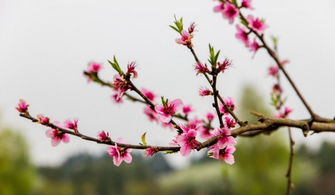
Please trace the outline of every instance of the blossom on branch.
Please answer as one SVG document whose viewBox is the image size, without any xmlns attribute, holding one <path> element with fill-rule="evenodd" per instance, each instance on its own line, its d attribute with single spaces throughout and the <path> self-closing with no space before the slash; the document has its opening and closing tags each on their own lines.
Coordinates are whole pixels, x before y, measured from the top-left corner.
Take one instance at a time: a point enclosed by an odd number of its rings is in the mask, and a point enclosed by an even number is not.
<svg viewBox="0 0 335 195">
<path fill-rule="evenodd" d="M 115 166 L 120 166 L 120 164 L 124 161 L 127 163 L 131 163 L 132 159 L 132 157 L 130 153 L 132 150 L 133 149 L 120 147 L 116 144 L 120 143 L 122 144 L 124 143 L 122 139 L 120 138 L 118 138 L 114 146 L 111 146 L 107 148 L 109 156 L 113 158 L 113 162 Z"/>
<path fill-rule="evenodd" d="M 190 47 L 192 47 L 192 41 L 193 35 L 191 34 L 187 31 L 183 30 L 181 33 L 181 37 L 176 39 L 176 43 L 184 45 Z"/>
<path fill-rule="evenodd" d="M 247 18 L 248 25 L 251 29 L 255 31 L 260 35 L 262 35 L 265 29 L 269 27 L 265 24 L 264 20 L 258 19 L 260 18 L 255 18 L 251 15 L 248 15 Z"/>
<path fill-rule="evenodd" d="M 182 110 L 185 115 L 189 114 L 190 112 L 194 111 L 194 110 L 191 105 L 186 105 L 184 106 L 183 106 Z"/>
<path fill-rule="evenodd" d="M 51 138 L 51 144 L 52 146 L 56 146 L 62 141 L 64 143 L 68 143 L 70 140 L 68 135 L 67 134 L 60 131 L 56 129 L 48 129 L 46 132 L 46 136 L 50 138 Z"/>
<path fill-rule="evenodd" d="M 104 131 L 101 131 L 98 135 L 98 139 L 101 141 L 105 142 L 106 141 L 110 141 L 111 140 L 109 136 L 109 133 Z"/>
<path fill-rule="evenodd" d="M 26 100 L 20 99 L 18 104 L 16 108 L 16 110 L 20 112 L 21 113 L 27 113 L 28 111 L 29 104 L 28 104 L 24 101 Z"/>
<path fill-rule="evenodd" d="M 230 97 L 226 97 L 228 98 L 224 99 L 224 102 L 228 108 L 229 109 L 231 110 L 232 111 L 236 110 L 235 109 L 235 105 L 232 98 Z M 229 110 L 228 111 L 222 103 L 219 109 L 221 113 L 225 114 L 229 114 Z"/>
<path fill-rule="evenodd" d="M 149 100 L 153 102 L 156 97 L 156 95 L 151 91 L 144 88 L 142 88 L 141 92 L 142 92 L 144 96 L 148 98 Z"/>
<path fill-rule="evenodd" d="M 38 114 L 40 115 L 37 115 L 38 122 L 41 124 L 45 125 L 49 123 L 50 121 L 50 119 L 49 118 L 44 116 L 45 115 Z"/>
<path fill-rule="evenodd" d="M 160 119 L 163 123 L 167 123 L 171 121 L 172 115 L 173 115 L 180 109 L 182 105 L 182 101 L 180 99 L 176 99 L 170 102 L 163 103 L 163 105 L 156 105 L 155 109 L 156 111 L 159 115 Z"/>
<path fill-rule="evenodd" d="M 150 121 L 154 121 L 158 122 L 159 120 L 159 116 L 157 112 L 155 110 L 151 109 L 151 108 L 150 106 L 146 106 L 144 109 L 145 116 L 146 114 L 147 116 L 148 117 Z"/>
<path fill-rule="evenodd" d="M 227 164 L 231 164 L 230 165 L 235 163 L 235 160 L 233 154 L 235 151 L 236 150 L 235 147 L 228 147 L 222 148 L 217 145 L 212 145 L 214 146 L 211 146 L 208 152 L 209 156 L 215 159 L 219 159 L 224 160 Z"/>
<path fill-rule="evenodd" d="M 201 73 L 202 74 L 209 73 L 209 70 L 206 64 L 197 63 L 195 67 L 196 72 L 197 71 L 196 75 L 200 74 Z"/>
<path fill-rule="evenodd" d="M 235 35 L 236 38 L 244 43 L 246 47 L 249 47 L 249 39 L 248 34 L 245 29 L 241 27 L 237 24 L 236 26 L 237 32 Z"/>
<path fill-rule="evenodd" d="M 101 70 L 102 66 L 100 63 L 92 62 L 91 61 L 88 65 L 87 72 L 90 73 L 95 73 L 95 74 L 99 72 Z"/>
<path fill-rule="evenodd" d="M 203 87 L 204 88 L 200 88 L 199 91 L 199 95 L 202 96 L 206 96 L 213 95 L 213 92 L 212 91 L 208 89 Z"/>
<path fill-rule="evenodd" d="M 78 121 L 77 119 L 71 120 L 69 119 L 65 121 L 64 124 L 65 128 L 71 129 L 75 131 L 77 134 L 78 130 Z"/>
<path fill-rule="evenodd" d="M 154 147 L 150 147 L 150 148 L 145 149 L 145 153 L 147 157 L 151 157 L 158 152 L 158 149 Z"/>
<path fill-rule="evenodd" d="M 127 71 L 126 75 L 130 75 L 129 76 L 133 75 L 134 78 L 137 78 L 138 74 L 136 70 L 135 71 L 136 66 L 135 62 L 132 62 L 128 64 L 127 67 Z"/>
<path fill-rule="evenodd" d="M 241 4 L 241 7 L 249 9 L 253 9 L 251 6 L 251 0 L 243 0 Z"/>
<path fill-rule="evenodd" d="M 196 149 L 199 145 L 199 142 L 195 139 L 197 134 L 197 133 L 195 129 L 185 128 L 182 127 L 184 133 L 180 135 L 177 135 L 175 139 L 177 144 L 181 147 L 180 149 L 180 153 L 182 156 L 186 156 L 190 153 L 192 149 Z"/>
<path fill-rule="evenodd" d="M 216 128 L 212 133 L 213 135 L 218 136 L 217 142 L 216 146 L 217 145 L 221 148 L 228 147 L 226 146 L 234 147 L 237 143 L 235 139 L 235 138 L 232 137 L 229 129 L 224 127 L 225 128 Z"/>
</svg>

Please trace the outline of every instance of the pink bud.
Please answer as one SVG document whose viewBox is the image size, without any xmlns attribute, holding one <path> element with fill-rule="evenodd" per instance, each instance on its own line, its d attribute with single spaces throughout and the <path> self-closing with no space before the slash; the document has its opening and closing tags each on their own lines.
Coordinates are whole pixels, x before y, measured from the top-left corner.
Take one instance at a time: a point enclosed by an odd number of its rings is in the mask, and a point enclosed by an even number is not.
<svg viewBox="0 0 335 195">
<path fill-rule="evenodd" d="M 44 125 L 48 124 L 50 120 L 49 119 L 49 118 L 44 116 L 40 114 L 38 115 L 37 116 L 38 122 Z"/>
<path fill-rule="evenodd" d="M 20 112 L 21 113 L 27 113 L 28 111 L 29 104 L 28 104 L 24 101 L 26 100 L 20 99 L 18 104 L 16 108 L 16 110 Z"/>
</svg>

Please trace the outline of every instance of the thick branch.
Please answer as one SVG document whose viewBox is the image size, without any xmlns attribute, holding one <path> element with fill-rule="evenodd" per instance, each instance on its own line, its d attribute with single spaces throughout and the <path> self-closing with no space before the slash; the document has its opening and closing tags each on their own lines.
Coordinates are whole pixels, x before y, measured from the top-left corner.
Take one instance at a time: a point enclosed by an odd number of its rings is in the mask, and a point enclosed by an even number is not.
<svg viewBox="0 0 335 195">
<path fill-rule="evenodd" d="M 242 135 L 246 133 L 256 131 L 256 130 L 261 131 L 267 132 L 268 131 L 272 131 L 281 127 L 295 127 L 300 129 L 304 129 L 308 126 L 307 124 L 309 120 L 296 120 L 275 118 L 267 117 L 260 115 L 257 116 L 260 118 L 261 123 L 253 124 L 249 124 L 242 127 L 237 128 L 231 131 L 231 135 L 235 137 Z M 61 131 L 61 132 L 73 135 L 85 140 L 95 142 L 101 144 L 111 145 L 115 145 L 115 141 L 102 141 L 96 138 L 85 135 L 80 133 L 76 133 L 73 131 L 67 129 L 61 128 L 51 123 L 42 125 Z M 141 150 L 153 147 L 160 151 L 172 151 L 176 152 L 179 151 L 180 147 L 170 146 L 161 146 L 139 145 L 126 144 L 116 143 L 121 147 L 137 149 Z M 314 122 L 310 127 L 310 130 L 316 133 L 323 132 L 335 132 L 335 123 Z M 214 136 L 206 141 L 202 142 L 197 149 L 198 150 L 209 147 L 215 144 L 219 136 Z M 28 113 L 20 113 L 20 116 L 30 120 L 33 122 L 37 122 L 39 121 Z"/>
</svg>

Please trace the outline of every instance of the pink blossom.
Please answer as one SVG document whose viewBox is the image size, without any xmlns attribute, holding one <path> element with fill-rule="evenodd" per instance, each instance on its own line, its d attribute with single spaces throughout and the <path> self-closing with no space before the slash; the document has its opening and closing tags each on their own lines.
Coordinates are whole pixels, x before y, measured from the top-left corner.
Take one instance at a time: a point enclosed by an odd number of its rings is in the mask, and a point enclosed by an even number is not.
<svg viewBox="0 0 335 195">
<path fill-rule="evenodd" d="M 190 120 L 189 121 L 186 126 L 192 129 L 196 130 L 201 126 L 203 125 L 203 121 L 199 119 L 196 117 L 194 119 Z"/>
<path fill-rule="evenodd" d="M 181 34 L 181 37 L 176 39 L 176 42 L 179 44 L 186 45 L 184 46 L 192 47 L 192 43 L 191 41 L 193 37 L 194 36 L 187 31 L 183 30 Z"/>
<path fill-rule="evenodd" d="M 174 125 L 169 122 L 162 122 L 161 124 L 163 128 L 168 128 L 172 130 L 173 128 L 174 130 Z"/>
<path fill-rule="evenodd" d="M 206 127 L 207 126 L 202 126 L 199 128 L 200 136 L 201 138 L 208 139 L 212 137 L 213 135 L 210 128 Z"/>
<path fill-rule="evenodd" d="M 108 147 L 108 152 L 109 156 L 113 158 L 113 162 L 115 166 L 119 166 L 124 160 L 127 163 L 131 163 L 132 159 L 132 157 L 130 153 L 132 150 L 133 149 L 120 147 L 119 148 L 118 143 L 123 144 L 123 140 L 119 138 L 118 140 L 117 138 L 117 143 L 113 146 Z"/>
<path fill-rule="evenodd" d="M 206 114 L 206 117 L 208 121 L 212 121 L 214 119 L 214 115 L 213 114 L 209 112 L 209 113 Z"/>
<path fill-rule="evenodd" d="M 121 99 L 123 95 L 130 87 L 125 79 L 119 75 L 115 75 L 114 78 L 113 83 L 113 87 L 116 92 L 112 97 L 115 101 L 115 102 L 120 103 L 122 102 Z"/>
<path fill-rule="evenodd" d="M 202 96 L 206 96 L 213 95 L 213 92 L 210 90 L 206 88 L 200 88 L 199 91 L 199 95 Z"/>
<path fill-rule="evenodd" d="M 176 136 L 176 142 L 178 143 L 181 148 L 180 147 L 180 152 L 182 156 L 186 156 L 190 153 L 192 149 L 196 149 L 199 145 L 199 142 L 195 139 L 197 134 L 195 130 L 188 130 L 188 132 Z"/>
<path fill-rule="evenodd" d="M 109 133 L 104 131 L 101 131 L 98 135 L 98 139 L 103 142 L 110 141 L 111 140 L 109 136 Z"/>
<path fill-rule="evenodd" d="M 199 63 L 197 65 L 196 63 L 195 70 L 197 71 L 196 75 L 200 74 L 200 73 L 204 74 L 209 72 L 209 70 L 206 64 L 202 65 L 204 64 Z"/>
<path fill-rule="evenodd" d="M 21 113 L 27 113 L 28 111 L 29 104 L 28 104 L 24 101 L 26 100 L 20 99 L 18 104 L 16 108 L 16 110 L 20 112 Z"/>
<path fill-rule="evenodd" d="M 233 23 L 235 18 L 239 15 L 239 11 L 233 4 L 229 3 L 225 3 L 224 6 L 222 13 L 224 18 L 228 19 L 229 23 L 231 24 Z"/>
<path fill-rule="evenodd" d="M 212 147 L 211 145 L 209 152 L 208 150 L 208 154 L 210 154 L 212 158 L 224 160 L 227 164 L 234 164 L 235 160 L 234 159 L 233 153 L 235 152 L 235 147 L 230 147 L 222 148 L 217 145 L 213 145 Z"/>
<path fill-rule="evenodd" d="M 277 77 L 279 71 L 278 66 L 274 65 L 274 66 L 269 67 L 268 72 L 269 75 L 275 77 Z"/>
<path fill-rule="evenodd" d="M 102 66 L 100 63 L 92 62 L 91 61 L 88 65 L 88 67 L 87 72 L 92 73 L 97 73 L 101 70 Z"/>
<path fill-rule="evenodd" d="M 236 122 L 232 119 L 230 117 L 226 117 L 224 118 L 225 120 L 226 127 L 230 129 L 230 128 L 234 128 L 236 124 Z"/>
<path fill-rule="evenodd" d="M 44 125 L 48 124 L 50 120 L 49 119 L 49 118 L 44 116 L 44 115 L 39 114 L 38 116 L 37 114 L 37 118 L 39 123 Z"/>
<path fill-rule="evenodd" d="M 145 149 L 145 153 L 147 157 L 151 157 L 152 156 L 159 151 L 157 150 L 159 149 L 152 147 Z"/>
<path fill-rule="evenodd" d="M 256 39 L 254 39 L 250 46 L 250 51 L 254 52 L 255 54 L 257 51 L 260 47 L 261 46 L 257 43 Z"/>
<path fill-rule="evenodd" d="M 146 89 L 142 88 L 141 92 L 142 92 L 144 96 L 148 98 L 150 101 L 155 101 L 153 100 L 157 97 L 156 96 L 153 92 Z"/>
<path fill-rule="evenodd" d="M 157 112 L 155 110 L 151 109 L 151 108 L 150 106 L 146 106 L 144 109 L 144 113 L 146 114 L 150 121 L 157 121 L 159 120 L 159 116 Z"/>
<path fill-rule="evenodd" d="M 127 81 L 122 77 L 119 75 L 115 75 L 114 78 L 113 82 L 113 86 L 114 90 L 119 91 L 123 94 L 126 91 L 131 87 L 129 86 Z"/>
<path fill-rule="evenodd" d="M 182 110 L 185 115 L 189 114 L 190 112 L 194 111 L 191 105 L 187 105 L 183 106 Z"/>
<path fill-rule="evenodd" d="M 277 94 L 281 94 L 283 90 L 282 89 L 280 85 L 278 84 L 274 84 L 272 88 L 272 93 Z"/>
<path fill-rule="evenodd" d="M 236 110 L 235 109 L 235 105 L 232 98 L 230 97 L 226 97 L 228 98 L 224 99 L 224 101 L 228 108 L 232 111 Z M 224 114 L 229 114 L 229 113 L 228 109 L 227 111 L 224 105 L 222 104 L 220 107 L 220 112 Z"/>
<path fill-rule="evenodd" d="M 241 6 L 241 7 L 249 9 L 253 9 L 251 6 L 251 0 L 243 0 Z"/>
<path fill-rule="evenodd" d="M 135 69 L 136 67 L 135 62 L 132 62 L 128 64 L 127 67 L 127 73 L 125 74 L 130 75 L 132 74 L 134 78 L 137 78 L 138 74 L 136 70 Z"/>
<path fill-rule="evenodd" d="M 249 47 L 249 39 L 248 34 L 245 29 L 244 29 L 238 25 L 236 25 L 237 33 L 236 32 L 235 37 L 244 43 L 246 47 Z"/>
<path fill-rule="evenodd" d="M 78 132 L 78 120 L 74 119 L 75 120 L 72 120 L 69 119 L 64 122 L 64 127 L 70 129 L 75 130 L 73 131 Z"/>
<path fill-rule="evenodd" d="M 216 6 L 215 6 L 213 10 L 215 11 L 213 12 L 223 12 L 225 6 L 223 5 L 226 5 L 222 2 L 220 2 L 220 4 Z"/>
<path fill-rule="evenodd" d="M 247 17 L 248 25 L 251 29 L 255 31 L 260 35 L 262 35 L 264 31 L 268 26 L 264 23 L 264 21 L 258 18 L 254 18 L 252 15 L 248 15 Z"/>
<path fill-rule="evenodd" d="M 192 23 L 191 24 L 188 28 L 188 33 L 191 34 L 195 31 L 195 23 L 194 22 Z"/>
<path fill-rule="evenodd" d="M 229 59 L 225 59 L 222 63 L 218 62 L 218 70 L 223 73 L 229 66 L 231 66 L 232 63 L 231 62 Z"/>
<path fill-rule="evenodd" d="M 115 103 L 123 103 L 122 96 L 123 94 L 117 92 L 115 93 L 111 96 Z"/>
<path fill-rule="evenodd" d="M 279 112 L 277 115 L 278 118 L 287 118 L 289 114 L 293 111 L 291 108 L 287 107 L 285 107 L 283 112 Z"/>
<path fill-rule="evenodd" d="M 46 136 L 50 138 L 51 138 L 51 144 L 52 146 L 56 146 L 62 141 L 64 143 L 68 143 L 70 140 L 68 135 L 67 134 L 60 131 L 56 129 L 48 129 L 46 132 Z"/>
<path fill-rule="evenodd" d="M 229 129 L 224 127 L 225 128 L 218 128 L 214 129 L 212 133 L 214 136 L 218 136 L 217 143 L 218 146 L 222 148 L 229 146 L 231 147 L 236 145 L 237 143 L 235 139 L 235 138 L 232 137 Z"/>
<path fill-rule="evenodd" d="M 166 123 L 170 121 L 172 117 L 182 105 L 182 101 L 179 99 L 177 99 L 170 102 L 169 101 L 166 105 L 160 106 L 162 105 L 157 105 L 155 108 L 156 112 L 160 114 L 160 118 L 163 123 Z"/>
</svg>

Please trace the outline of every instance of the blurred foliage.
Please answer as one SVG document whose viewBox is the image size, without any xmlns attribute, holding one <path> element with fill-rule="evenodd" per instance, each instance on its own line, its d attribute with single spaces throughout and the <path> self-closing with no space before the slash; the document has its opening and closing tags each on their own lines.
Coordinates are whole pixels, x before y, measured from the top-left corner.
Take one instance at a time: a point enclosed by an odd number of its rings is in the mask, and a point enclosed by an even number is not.
<svg viewBox="0 0 335 195">
<path fill-rule="evenodd" d="M 178 171 L 168 174 L 160 179 L 160 185 L 164 193 L 164 194 L 183 195 L 189 194 L 196 195 L 210 195 L 221 194 L 226 192 L 226 182 L 224 182 L 225 179 L 220 171 L 222 164 L 221 162 L 212 160 L 206 162 L 198 163 L 190 167 L 190 168 Z"/>
<path fill-rule="evenodd" d="M 231 190 L 234 194 L 249 195 L 258 194 L 284 194 L 286 187 L 286 181 L 285 177 L 287 166 L 289 153 L 287 141 L 284 138 L 282 129 L 281 130 L 270 135 L 260 135 L 250 138 L 239 137 L 238 142 L 237 149 L 235 153 L 236 162 L 232 167 L 225 166 L 223 171 L 225 176 L 230 178 L 229 179 Z M 257 122 L 256 118 L 248 113 L 254 111 L 262 113 L 266 115 L 272 115 L 271 111 L 262 97 L 256 89 L 251 86 L 247 86 L 242 89 L 239 105 L 238 115 L 242 120 L 246 120 L 252 123 Z"/>
<path fill-rule="evenodd" d="M 38 193 L 42 195 L 46 194 L 50 195 L 55 194 L 70 195 L 74 194 L 83 195 L 89 195 L 93 194 L 100 195 L 110 194 L 141 195 L 159 194 L 161 193 L 156 180 L 159 175 L 171 171 L 172 169 L 161 154 L 159 153 L 149 160 L 144 159 L 141 155 L 134 153 L 133 157 L 133 161 L 130 165 L 124 163 L 119 167 L 114 166 L 112 159 L 108 155 L 104 155 L 96 157 L 86 154 L 80 154 L 72 157 L 58 167 L 40 167 L 39 172 L 42 178 L 43 183 Z"/>
<path fill-rule="evenodd" d="M 36 181 L 36 172 L 34 168 L 30 162 L 28 151 L 28 147 L 24 139 L 19 133 L 8 128 L 1 128 L 0 131 L 0 195 L 22 195 L 31 194 L 34 189 Z"/>
<path fill-rule="evenodd" d="M 302 177 L 297 184 L 295 190 L 295 194 L 314 195 L 319 194 L 327 195 L 331 195 L 335 194 L 335 143 L 323 142 L 319 150 L 311 150 L 305 145 L 301 146 L 298 151 L 298 158 L 302 161 L 311 163 L 313 169 L 304 169 L 304 171 L 309 172 L 314 171 L 308 179 Z"/>
</svg>

